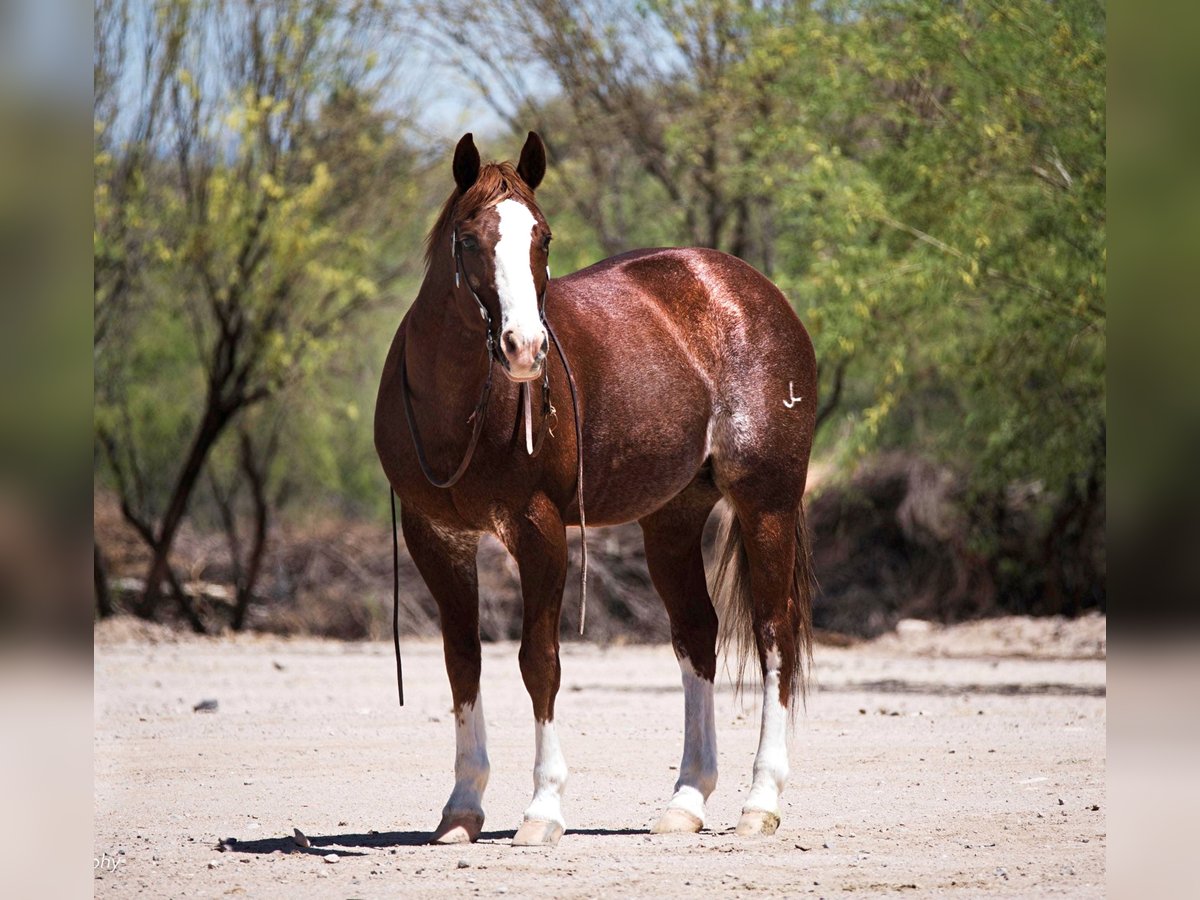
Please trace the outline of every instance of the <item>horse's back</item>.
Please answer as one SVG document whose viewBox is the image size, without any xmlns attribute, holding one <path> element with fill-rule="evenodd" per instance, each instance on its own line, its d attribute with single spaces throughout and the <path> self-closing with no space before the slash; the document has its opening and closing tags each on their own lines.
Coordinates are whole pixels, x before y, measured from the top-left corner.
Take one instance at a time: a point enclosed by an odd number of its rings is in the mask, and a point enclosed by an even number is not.
<svg viewBox="0 0 1200 900">
<path fill-rule="evenodd" d="M 553 282 L 570 294 L 573 303 L 633 320 L 646 315 L 664 316 L 674 324 L 676 333 L 697 351 L 712 347 L 714 362 L 740 362 L 741 354 L 795 355 L 801 368 L 815 368 L 811 339 L 782 292 L 765 276 L 740 258 L 709 248 L 659 248 L 633 251 L 611 257 Z"/>
</svg>

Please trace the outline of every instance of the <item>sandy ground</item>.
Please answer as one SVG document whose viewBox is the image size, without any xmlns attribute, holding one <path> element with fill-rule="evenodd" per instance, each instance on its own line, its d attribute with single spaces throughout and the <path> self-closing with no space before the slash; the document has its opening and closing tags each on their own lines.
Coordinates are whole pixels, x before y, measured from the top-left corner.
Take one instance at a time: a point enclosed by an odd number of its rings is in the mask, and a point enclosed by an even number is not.
<svg viewBox="0 0 1200 900">
<path fill-rule="evenodd" d="M 682 693 L 670 648 L 567 646 L 556 719 L 571 773 L 566 806 L 568 832 L 556 849 L 513 849 L 507 844 L 531 793 L 533 727 L 512 644 L 485 646 L 483 691 L 492 766 L 484 838 L 474 846 L 424 846 L 452 784 L 453 727 L 439 644 L 409 643 L 405 655 L 407 707 L 396 707 L 390 646 L 272 639 L 196 640 L 126 623 L 101 625 L 95 645 L 94 822 L 97 895 L 349 897 L 479 895 L 596 897 L 754 892 L 774 896 L 1103 896 L 1105 888 L 1106 812 L 1106 705 L 1105 620 L 1094 617 L 1074 622 L 1010 619 L 942 630 L 907 623 L 898 634 L 850 648 L 818 647 L 815 689 L 791 739 L 792 774 L 777 835 L 745 840 L 731 834 L 747 786 L 759 731 L 754 690 L 741 702 L 727 687 L 716 694 L 721 781 L 709 804 L 709 829 L 698 835 L 652 837 L 647 831 L 670 796 L 682 745 Z M 309 836 L 314 847 L 302 851 L 290 839 L 295 827 Z M 192 712 L 206 698 L 220 701 L 215 713 Z"/>
</svg>

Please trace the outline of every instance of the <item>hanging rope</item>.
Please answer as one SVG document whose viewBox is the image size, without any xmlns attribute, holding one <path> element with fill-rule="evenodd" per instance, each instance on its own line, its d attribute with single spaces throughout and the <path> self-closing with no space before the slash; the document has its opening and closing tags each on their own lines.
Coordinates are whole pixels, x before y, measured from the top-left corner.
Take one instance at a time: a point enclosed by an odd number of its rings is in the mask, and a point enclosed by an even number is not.
<svg viewBox="0 0 1200 900">
<path fill-rule="evenodd" d="M 402 666 L 399 638 L 398 609 L 399 603 L 399 556 L 397 526 L 396 497 L 394 490 L 389 487 L 393 536 L 393 613 L 392 626 L 396 665 L 399 705 L 404 707 L 404 696 Z"/>
<path fill-rule="evenodd" d="M 583 434 L 582 423 L 578 404 L 577 387 L 565 354 L 558 339 L 548 321 L 542 319 L 563 365 L 570 391 L 576 438 L 576 487 L 580 521 L 581 549 L 580 590 L 580 613 L 579 634 L 583 636 L 586 619 L 586 596 L 588 553 L 586 538 L 586 517 L 584 503 L 583 476 Z"/>
</svg>

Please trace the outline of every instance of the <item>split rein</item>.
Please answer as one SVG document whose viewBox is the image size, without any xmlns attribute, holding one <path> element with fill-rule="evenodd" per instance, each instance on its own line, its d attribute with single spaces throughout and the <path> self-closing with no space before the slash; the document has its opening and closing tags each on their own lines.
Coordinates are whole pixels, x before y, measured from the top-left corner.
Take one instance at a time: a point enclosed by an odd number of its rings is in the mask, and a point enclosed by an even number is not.
<svg viewBox="0 0 1200 900">
<path fill-rule="evenodd" d="M 452 253 L 455 263 L 455 289 L 464 281 L 478 307 L 486 329 L 487 372 L 478 402 L 468 421 L 473 422 L 471 435 L 464 456 L 453 473 L 446 479 L 436 478 L 426 457 L 413 410 L 406 366 L 406 341 L 402 344 L 399 362 L 404 410 L 419 466 L 429 483 L 438 489 L 448 489 L 457 483 L 469 468 L 483 428 L 492 389 L 494 368 L 501 360 L 490 314 L 463 272 L 461 246 L 455 230 L 452 234 Z M 545 316 L 545 304 L 549 275 L 547 266 L 547 283 L 538 299 L 539 316 L 563 366 L 570 392 L 576 441 L 576 489 L 581 531 L 580 608 L 580 635 L 584 633 L 586 613 L 587 550 L 583 487 L 583 438 L 576 383 L 561 345 Z M 542 448 L 554 410 L 550 400 L 549 368 L 548 359 L 543 365 L 541 422 L 535 442 L 532 431 L 532 394 L 528 381 L 522 385 L 520 415 L 523 419 L 526 451 L 535 458 Z M 404 706 L 404 698 L 398 622 L 399 590 L 399 556 L 395 491 L 389 489 L 393 534 L 393 640 L 396 660 L 399 704 Z"/>
</svg>

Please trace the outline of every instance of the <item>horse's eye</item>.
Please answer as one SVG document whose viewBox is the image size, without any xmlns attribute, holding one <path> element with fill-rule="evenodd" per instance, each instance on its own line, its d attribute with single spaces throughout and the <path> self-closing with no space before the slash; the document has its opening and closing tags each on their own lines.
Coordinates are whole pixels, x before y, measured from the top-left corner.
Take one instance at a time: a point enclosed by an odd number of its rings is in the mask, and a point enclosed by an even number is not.
<svg viewBox="0 0 1200 900">
<path fill-rule="evenodd" d="M 472 236 L 468 235 L 464 235 L 460 240 L 463 248 L 473 253 L 479 249 L 478 241 Z"/>
<path fill-rule="evenodd" d="M 551 242 L 552 238 L 550 235 L 545 235 L 542 240 L 541 245 L 544 252 L 549 252 Z"/>
</svg>

